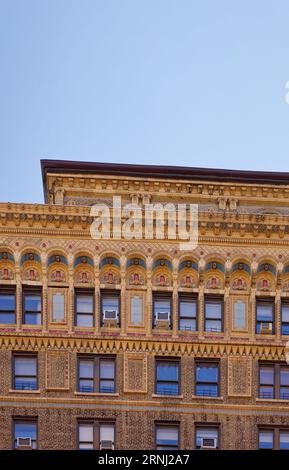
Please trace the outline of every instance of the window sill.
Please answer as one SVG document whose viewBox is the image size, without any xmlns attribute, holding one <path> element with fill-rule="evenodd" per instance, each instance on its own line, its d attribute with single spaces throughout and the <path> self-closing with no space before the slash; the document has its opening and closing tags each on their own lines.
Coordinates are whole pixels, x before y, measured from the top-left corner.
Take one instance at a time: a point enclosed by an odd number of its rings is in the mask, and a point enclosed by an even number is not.
<svg viewBox="0 0 289 470">
<path fill-rule="evenodd" d="M 265 403 L 265 402 L 276 403 L 283 403 L 287 405 L 288 405 L 289 399 L 270 399 L 256 398 L 256 402 Z"/>
<path fill-rule="evenodd" d="M 202 396 L 192 395 L 192 399 L 209 400 L 215 401 L 213 400 L 223 401 L 224 399 L 224 397 L 222 396 L 213 397 L 209 396 Z"/>
<path fill-rule="evenodd" d="M 95 397 L 119 397 L 119 393 L 110 393 L 92 392 L 75 392 L 74 395 L 77 396 Z"/>
<path fill-rule="evenodd" d="M 184 398 L 183 395 L 166 395 L 156 394 L 152 394 L 152 398 L 158 398 L 175 399 L 182 399 Z"/>
<path fill-rule="evenodd" d="M 39 390 L 21 390 L 9 389 L 9 393 L 24 394 L 39 394 L 42 392 L 38 389 Z"/>
</svg>

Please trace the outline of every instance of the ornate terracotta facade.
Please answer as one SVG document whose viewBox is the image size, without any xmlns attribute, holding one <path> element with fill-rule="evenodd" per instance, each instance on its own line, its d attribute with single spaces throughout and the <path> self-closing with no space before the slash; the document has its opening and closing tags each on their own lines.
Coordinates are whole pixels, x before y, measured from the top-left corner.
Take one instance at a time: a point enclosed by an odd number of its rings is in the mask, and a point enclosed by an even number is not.
<svg viewBox="0 0 289 470">
<path fill-rule="evenodd" d="M 0 289 L 16 289 L 15 324 L 0 324 L 0 357 L 2 373 L 0 377 L 0 448 L 8 449 L 14 446 L 13 422 L 16 418 L 37 420 L 37 443 L 39 449 L 76 449 L 79 441 L 79 422 L 111 422 L 115 426 L 114 447 L 118 449 L 154 449 L 156 445 L 155 428 L 159 425 L 179 427 L 179 448 L 192 449 L 196 447 L 196 429 L 200 427 L 218 429 L 218 449 L 258 449 L 261 430 L 289 429 L 289 398 L 260 397 L 260 364 L 286 366 L 286 343 L 289 338 L 282 329 L 282 304 L 289 300 L 289 175 L 259 174 L 228 172 L 221 175 L 216 171 L 171 169 L 167 172 L 156 167 L 138 167 L 126 165 L 80 164 L 44 161 L 42 165 L 46 204 L 0 204 Z M 128 240 L 108 238 L 94 241 L 90 234 L 92 204 L 105 203 L 111 207 L 112 196 L 122 196 L 123 203 L 193 203 L 199 205 L 199 239 L 197 248 L 192 252 L 180 251 L 179 240 L 157 239 Z M 114 393 L 79 391 L 79 357 L 113 357 L 116 362 Z M 13 384 L 13 357 L 15 353 L 36 355 L 37 359 L 37 375 L 38 385 L 36 390 L 16 390 Z M 166 396 L 156 392 L 156 360 L 167 359 L 179 361 L 179 394 Z M 219 366 L 218 393 L 213 396 L 201 396 L 196 393 L 196 365 L 197 361 L 217 361 Z M 23 320 L 24 302 L 23 291 L 41 289 L 41 321 L 37 324 L 26 324 Z M 92 292 L 94 297 L 92 326 L 79 326 L 76 322 L 76 292 Z M 208 298 L 223 299 L 222 331 L 206 331 L 205 303 Z M 196 329 L 180 329 L 179 316 L 181 296 L 194 297 L 197 303 Z M 256 304 L 259 300 L 273 302 L 274 309 L 273 327 L 267 331 L 257 329 Z M 171 322 L 154 325 L 154 296 L 167 295 L 171 298 Z M 102 321 L 102 293 L 117 294 L 120 300 L 118 321 Z M 54 297 L 57 293 L 63 294 L 64 316 L 52 316 Z M 137 322 L 132 314 L 132 308 L 136 310 Z"/>
</svg>

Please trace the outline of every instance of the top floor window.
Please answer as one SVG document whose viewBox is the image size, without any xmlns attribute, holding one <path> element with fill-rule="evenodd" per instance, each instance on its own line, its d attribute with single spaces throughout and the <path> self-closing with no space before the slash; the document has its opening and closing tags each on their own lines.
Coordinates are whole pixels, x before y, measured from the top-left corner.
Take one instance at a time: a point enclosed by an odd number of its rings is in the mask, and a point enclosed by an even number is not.
<svg viewBox="0 0 289 470">
<path fill-rule="evenodd" d="M 172 307 L 171 302 L 171 295 L 166 293 L 154 293 L 153 298 L 153 326 L 155 327 L 162 326 L 167 327 L 171 327 L 172 323 L 171 318 Z"/>
<path fill-rule="evenodd" d="M 110 324 L 114 326 L 120 326 L 120 296 L 118 291 L 109 292 L 103 291 L 101 294 L 101 325 Z"/>
<path fill-rule="evenodd" d="M 205 296 L 205 332 L 223 332 L 223 315 L 224 303 L 223 298 L 217 297 Z"/>
<path fill-rule="evenodd" d="M 16 322 L 16 292 L 15 287 L 11 288 L 1 288 L 0 291 L 0 324 L 15 324 Z"/>
<path fill-rule="evenodd" d="M 75 291 L 76 296 L 75 300 L 76 316 L 76 326 L 85 327 L 93 327 L 94 323 L 94 291 L 90 290 L 85 290 L 79 289 Z"/>
<path fill-rule="evenodd" d="M 179 295 L 179 329 L 189 331 L 197 331 L 197 297 L 190 296 L 186 295 Z"/>
<path fill-rule="evenodd" d="M 34 288 L 32 289 L 28 288 L 24 288 L 23 293 L 23 305 L 24 309 L 23 314 L 23 320 L 24 324 L 35 325 L 42 325 L 42 292 L 41 288 Z"/>
<path fill-rule="evenodd" d="M 256 299 L 256 334 L 274 334 L 274 299 L 268 298 L 270 299 Z"/>
<path fill-rule="evenodd" d="M 283 300 L 281 306 L 281 334 L 284 335 L 289 335 L 289 301 L 287 300 L 288 301 Z"/>
</svg>

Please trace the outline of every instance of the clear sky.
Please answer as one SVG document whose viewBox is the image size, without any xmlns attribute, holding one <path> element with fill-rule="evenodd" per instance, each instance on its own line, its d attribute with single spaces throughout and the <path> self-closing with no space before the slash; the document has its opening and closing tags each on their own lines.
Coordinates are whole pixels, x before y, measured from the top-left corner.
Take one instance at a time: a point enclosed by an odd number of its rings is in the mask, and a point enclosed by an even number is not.
<svg viewBox="0 0 289 470">
<path fill-rule="evenodd" d="M 29 202 L 43 202 L 43 194 L 39 159 L 46 158 L 92 161 L 180 165 L 227 168 L 289 171 L 289 106 L 286 102 L 286 84 L 289 79 L 289 0 L 283 0 L 13 0 L 0 0 L 0 183 L 0 201 Z"/>
</svg>

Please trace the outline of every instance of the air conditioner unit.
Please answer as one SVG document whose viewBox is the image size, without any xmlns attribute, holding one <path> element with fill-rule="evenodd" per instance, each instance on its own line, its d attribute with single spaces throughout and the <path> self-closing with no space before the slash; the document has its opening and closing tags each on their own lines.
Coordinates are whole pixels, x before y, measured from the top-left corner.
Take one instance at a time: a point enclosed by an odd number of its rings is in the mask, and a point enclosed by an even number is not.
<svg viewBox="0 0 289 470">
<path fill-rule="evenodd" d="M 103 320 L 117 320 L 118 316 L 118 311 L 116 310 L 112 310 L 112 309 L 110 310 L 104 310 L 103 313 Z"/>
<path fill-rule="evenodd" d="M 156 312 L 156 319 L 157 323 L 159 321 L 165 321 L 169 322 L 170 320 L 170 312 Z"/>
<path fill-rule="evenodd" d="M 32 450 L 32 442 L 31 438 L 23 437 L 18 437 L 16 440 L 16 448 L 22 449 L 20 448 L 26 448 L 24 449 L 31 448 Z"/>
<path fill-rule="evenodd" d="M 217 439 L 215 438 L 202 438 L 201 441 L 201 449 L 216 449 L 217 447 Z"/>
<path fill-rule="evenodd" d="M 269 322 L 262 322 L 260 325 L 260 333 L 263 334 L 271 334 L 273 329 L 273 324 Z"/>
<path fill-rule="evenodd" d="M 112 441 L 108 440 L 103 440 L 101 441 L 100 442 L 100 450 L 114 450 L 114 443 Z"/>
</svg>

